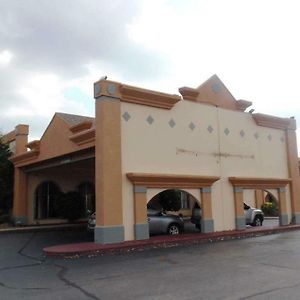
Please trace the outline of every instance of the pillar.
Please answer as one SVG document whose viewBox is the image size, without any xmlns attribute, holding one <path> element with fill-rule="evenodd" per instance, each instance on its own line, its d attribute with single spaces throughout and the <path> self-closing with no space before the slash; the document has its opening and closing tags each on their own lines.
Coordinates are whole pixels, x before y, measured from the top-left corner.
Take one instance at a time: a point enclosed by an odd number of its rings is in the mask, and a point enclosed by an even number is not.
<svg viewBox="0 0 300 300">
<path fill-rule="evenodd" d="M 147 188 L 142 186 L 134 186 L 134 216 L 135 220 L 134 229 L 135 238 L 136 240 L 147 239 L 149 238 L 149 226 L 147 216 L 147 198 L 146 196 Z"/>
<path fill-rule="evenodd" d="M 264 191 L 262 190 L 255 190 L 255 196 L 256 206 L 257 208 L 261 208 L 261 207 L 264 202 Z"/>
<path fill-rule="evenodd" d="M 211 191 L 211 187 L 205 187 L 200 190 L 201 194 L 201 231 L 204 233 L 213 232 L 214 230 L 214 221 L 212 215 L 212 208 Z"/>
<path fill-rule="evenodd" d="M 286 188 L 284 187 L 282 187 L 278 189 L 279 205 L 279 224 L 280 226 L 289 224 L 288 223 L 288 218 L 286 200 Z"/>
<path fill-rule="evenodd" d="M 300 183 L 299 168 L 298 157 L 297 144 L 296 133 L 295 128 L 296 130 L 296 123 L 294 119 L 291 128 L 286 129 L 286 138 L 287 150 L 288 164 L 289 176 L 291 179 L 290 188 L 291 202 L 293 221 L 296 224 L 300 224 Z"/>
<path fill-rule="evenodd" d="M 121 112 L 120 95 L 118 89 L 118 85 L 113 82 L 102 80 L 94 84 L 95 102 L 95 112 L 96 116 L 95 123 L 96 138 L 95 147 L 95 176 L 96 198 L 96 225 L 94 233 L 95 242 L 104 244 L 111 243 L 115 243 L 124 241 L 124 234 L 122 200 L 121 148 Z"/>
<path fill-rule="evenodd" d="M 21 168 L 15 167 L 14 176 L 14 191 L 13 212 L 13 216 L 14 224 L 17 225 L 26 225 L 28 220 L 27 217 L 27 178 L 26 174 Z"/>
<path fill-rule="evenodd" d="M 28 140 L 29 126 L 20 124 L 15 127 L 15 153 L 13 154 L 17 155 L 27 152 L 27 146 Z"/>
<path fill-rule="evenodd" d="M 243 192 L 243 188 L 239 187 L 234 187 L 234 193 L 235 211 L 235 217 L 236 229 L 239 230 L 245 229 L 246 224 L 245 226 L 246 221 L 245 220 L 244 209 Z"/>
</svg>

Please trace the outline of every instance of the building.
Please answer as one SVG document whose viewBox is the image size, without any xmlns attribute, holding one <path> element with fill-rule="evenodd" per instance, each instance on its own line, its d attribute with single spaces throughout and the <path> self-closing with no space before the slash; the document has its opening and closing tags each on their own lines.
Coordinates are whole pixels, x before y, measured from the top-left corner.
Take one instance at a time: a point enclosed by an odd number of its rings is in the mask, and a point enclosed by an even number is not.
<svg viewBox="0 0 300 300">
<path fill-rule="evenodd" d="M 214 75 L 196 89 L 185 87 L 179 89 L 181 96 L 157 92 L 106 80 L 100 80 L 94 84 L 95 108 L 95 118 L 56 113 L 40 140 L 27 143 L 28 125 L 19 125 L 4 138 L 14 151 L 13 162 L 15 166 L 14 215 L 15 222 L 19 224 L 41 224 L 64 221 L 57 219 L 52 201 L 57 190 L 80 190 L 86 198 L 86 207 L 92 209 L 94 194 L 96 199 L 96 217 L 95 242 L 113 243 L 125 240 L 144 239 L 149 237 L 147 218 L 147 203 L 160 192 L 169 189 L 184 190 L 197 201 L 202 209 L 202 231 L 207 232 L 245 228 L 243 201 L 254 203 L 258 206 L 262 204 L 265 191 L 272 193 L 278 199 L 280 225 L 300 222 L 300 183 L 296 136 L 296 121 L 292 118 L 280 118 L 262 114 L 244 112 L 252 103 L 248 101 L 235 99 L 218 77 Z"/>
</svg>

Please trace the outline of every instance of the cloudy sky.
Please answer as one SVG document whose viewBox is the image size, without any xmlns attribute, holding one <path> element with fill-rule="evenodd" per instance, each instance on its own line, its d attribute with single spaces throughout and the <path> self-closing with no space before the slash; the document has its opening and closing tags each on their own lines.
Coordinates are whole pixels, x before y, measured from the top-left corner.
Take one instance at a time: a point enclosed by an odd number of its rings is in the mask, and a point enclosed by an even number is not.
<svg viewBox="0 0 300 300">
<path fill-rule="evenodd" d="M 289 0 L 135 0 L 0 0 L 0 132 L 4 133 L 13 129 L 15 125 L 21 123 L 30 125 L 30 139 L 40 138 L 55 111 L 94 116 L 94 102 L 92 94 L 93 83 L 105 74 L 109 79 L 171 93 L 178 93 L 178 88 L 182 86 L 196 87 L 212 75 L 217 74 L 237 99 L 252 100 L 255 111 L 285 117 L 295 116 L 300 125 L 300 85 L 299 81 L 300 59 L 300 17 L 300 1 Z"/>
</svg>

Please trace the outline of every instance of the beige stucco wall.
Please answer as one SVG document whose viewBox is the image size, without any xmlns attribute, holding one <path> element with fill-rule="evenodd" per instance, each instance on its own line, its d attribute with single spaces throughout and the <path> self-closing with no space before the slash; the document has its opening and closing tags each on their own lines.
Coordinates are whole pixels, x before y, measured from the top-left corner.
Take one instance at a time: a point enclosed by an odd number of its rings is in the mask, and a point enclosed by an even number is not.
<svg viewBox="0 0 300 300">
<path fill-rule="evenodd" d="M 89 165 L 91 165 L 90 161 L 85 169 L 83 166 L 84 162 L 75 164 L 68 164 L 64 166 L 46 169 L 38 171 L 28 173 L 28 189 L 27 193 L 28 205 L 27 207 L 28 211 L 28 220 L 29 224 L 35 223 L 34 217 L 35 191 L 39 184 L 45 181 L 52 181 L 64 192 L 73 191 L 77 189 L 78 185 L 84 182 L 90 182 L 95 184 L 94 168 Z M 49 223 L 53 222 L 53 220 L 49 219 L 48 222 Z M 43 221 L 38 221 L 43 224 Z"/>
<path fill-rule="evenodd" d="M 216 231 L 233 229 L 235 225 L 234 212 L 233 189 L 228 180 L 229 176 L 251 177 L 288 178 L 286 147 L 284 137 L 284 132 L 280 130 L 257 126 L 250 114 L 223 109 L 188 101 L 180 101 L 170 110 L 168 110 L 121 102 L 121 116 L 126 112 L 131 116 L 127 122 L 122 116 L 122 156 L 124 224 L 125 228 L 125 239 L 133 239 L 133 196 L 132 185 L 124 175 L 129 172 L 215 176 L 221 176 L 220 180 L 212 186 L 212 207 Z M 172 118 L 176 124 L 172 129 L 168 123 Z M 148 199 L 158 191 L 149 191 L 147 195 Z M 153 119 L 152 125 L 146 121 L 150 115 Z M 192 121 L 195 126 L 193 131 L 189 127 Z M 225 134 L 226 127 L 230 133 Z M 208 128 L 214 129 L 210 133 Z"/>
</svg>

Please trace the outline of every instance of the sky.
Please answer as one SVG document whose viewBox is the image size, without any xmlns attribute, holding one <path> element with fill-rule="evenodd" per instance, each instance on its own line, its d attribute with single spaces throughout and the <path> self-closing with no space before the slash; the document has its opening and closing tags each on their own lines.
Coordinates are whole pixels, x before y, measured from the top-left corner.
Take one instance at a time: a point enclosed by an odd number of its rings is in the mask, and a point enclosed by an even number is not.
<svg viewBox="0 0 300 300">
<path fill-rule="evenodd" d="M 0 0 L 0 132 L 5 133 L 11 131 L 18 124 L 28 124 L 30 128 L 30 140 L 39 139 L 56 111 L 61 112 L 94 116 L 93 83 L 105 75 L 111 80 L 178 95 L 178 87 L 187 86 L 195 88 L 211 76 L 216 73 L 237 100 L 242 99 L 252 101 L 255 112 L 265 113 L 282 117 L 295 117 L 300 129 L 300 85 L 299 81 L 300 59 L 299 19 L 300 1 L 294 0 L 112 0 Z M 297 129 L 298 149 L 300 144 L 300 130 Z"/>
</svg>

